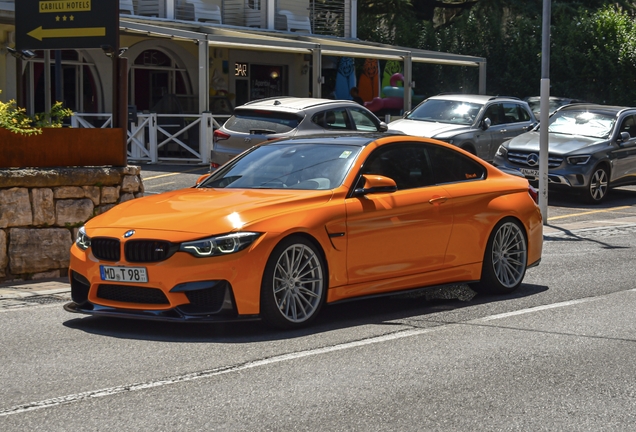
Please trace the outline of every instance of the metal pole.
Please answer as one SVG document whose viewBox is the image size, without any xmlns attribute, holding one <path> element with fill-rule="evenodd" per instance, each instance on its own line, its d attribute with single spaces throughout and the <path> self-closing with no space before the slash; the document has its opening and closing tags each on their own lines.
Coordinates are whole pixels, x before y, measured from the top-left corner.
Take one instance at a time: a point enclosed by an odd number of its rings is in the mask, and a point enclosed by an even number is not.
<svg viewBox="0 0 636 432">
<path fill-rule="evenodd" d="M 52 104 L 51 97 L 51 61 L 50 50 L 44 50 L 44 56 L 45 54 L 44 63 L 45 92 L 44 97 L 45 95 L 45 104 L 44 111 L 48 113 L 51 111 Z"/>
<path fill-rule="evenodd" d="M 64 102 L 63 89 L 62 64 L 62 58 L 60 50 L 55 50 L 55 100 L 57 102 Z"/>
<path fill-rule="evenodd" d="M 551 14 L 551 0 L 543 0 L 543 20 L 542 43 L 542 73 L 540 93 L 540 141 L 539 164 L 539 205 L 543 219 L 544 225 L 547 224 L 548 216 L 548 164 L 549 142 L 548 126 L 549 124 L 549 106 L 550 84 L 549 74 L 550 58 L 550 36 Z"/>
</svg>

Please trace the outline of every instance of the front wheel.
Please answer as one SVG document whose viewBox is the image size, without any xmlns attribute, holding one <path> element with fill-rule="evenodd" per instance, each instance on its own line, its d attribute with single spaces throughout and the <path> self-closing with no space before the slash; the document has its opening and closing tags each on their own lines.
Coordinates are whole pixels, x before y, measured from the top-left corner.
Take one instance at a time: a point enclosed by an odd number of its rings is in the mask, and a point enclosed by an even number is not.
<svg viewBox="0 0 636 432">
<path fill-rule="evenodd" d="M 588 187 L 585 191 L 585 197 L 586 201 L 593 204 L 597 204 L 601 202 L 607 194 L 609 186 L 609 174 L 607 168 L 600 166 L 595 168 L 590 180 Z"/>
<path fill-rule="evenodd" d="M 261 316 L 267 325 L 279 328 L 296 328 L 307 324 L 315 318 L 325 301 L 327 288 L 326 269 L 323 259 L 317 248 L 308 240 L 299 236 L 294 236 L 285 239 L 275 247 L 266 265 L 261 288 Z"/>
<path fill-rule="evenodd" d="M 516 219 L 506 218 L 499 222 L 493 230 L 488 241 L 484 257 L 481 279 L 479 283 L 474 284 L 470 287 L 479 292 L 484 292 L 504 294 L 512 292 L 519 287 L 524 277 L 527 266 L 527 243 L 523 227 Z"/>
</svg>

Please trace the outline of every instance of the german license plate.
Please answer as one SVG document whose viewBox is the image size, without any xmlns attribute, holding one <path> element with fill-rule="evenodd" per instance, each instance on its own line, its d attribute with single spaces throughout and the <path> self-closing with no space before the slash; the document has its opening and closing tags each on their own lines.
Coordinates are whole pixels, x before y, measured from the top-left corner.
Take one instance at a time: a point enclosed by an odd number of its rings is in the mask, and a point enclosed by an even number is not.
<svg viewBox="0 0 636 432">
<path fill-rule="evenodd" d="M 101 280 L 106 281 L 127 282 L 140 283 L 147 283 L 148 281 L 147 272 L 145 267 L 135 267 L 113 266 L 108 266 L 100 265 Z"/>
<path fill-rule="evenodd" d="M 520 168 L 521 173 L 528 177 L 532 177 L 537 178 L 539 177 L 539 170 L 534 169 Z"/>
</svg>

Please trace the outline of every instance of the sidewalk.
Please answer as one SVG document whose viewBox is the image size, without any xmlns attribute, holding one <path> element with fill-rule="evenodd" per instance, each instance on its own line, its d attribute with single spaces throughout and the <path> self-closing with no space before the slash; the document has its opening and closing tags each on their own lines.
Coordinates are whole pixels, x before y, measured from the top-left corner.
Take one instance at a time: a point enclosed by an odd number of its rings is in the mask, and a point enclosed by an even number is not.
<svg viewBox="0 0 636 432">
<path fill-rule="evenodd" d="M 38 304 L 56 303 L 70 300 L 70 287 L 68 278 L 62 278 L 33 281 L 23 281 L 0 284 L 0 309 L 15 308 Z M 574 222 L 563 222 L 557 219 L 544 226 L 544 238 L 571 234 L 584 231 L 636 226 L 636 215 L 620 218 Z"/>
</svg>

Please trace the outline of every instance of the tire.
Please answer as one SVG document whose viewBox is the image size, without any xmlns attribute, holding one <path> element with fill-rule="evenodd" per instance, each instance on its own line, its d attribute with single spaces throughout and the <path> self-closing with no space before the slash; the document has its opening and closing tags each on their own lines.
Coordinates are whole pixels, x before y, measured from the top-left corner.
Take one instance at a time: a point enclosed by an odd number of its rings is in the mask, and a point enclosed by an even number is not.
<svg viewBox="0 0 636 432">
<path fill-rule="evenodd" d="M 321 254 L 314 244 L 301 236 L 293 236 L 285 239 L 278 244 L 272 252 L 266 266 L 261 287 L 261 317 L 265 323 L 271 327 L 289 329 L 302 327 L 314 320 L 325 302 L 327 289 L 327 271 Z"/>
<path fill-rule="evenodd" d="M 471 288 L 477 292 L 502 294 L 511 293 L 519 287 L 525 275 L 527 264 L 527 241 L 523 226 L 514 218 L 505 218 L 496 225 L 489 238 L 484 256 L 481 278 L 480 283 L 472 284 Z"/>
<path fill-rule="evenodd" d="M 599 166 L 595 168 L 590 180 L 589 184 L 584 193 L 584 197 L 587 202 L 593 204 L 600 204 L 605 197 L 609 189 L 609 173 L 606 167 L 602 166 Z"/>
</svg>

